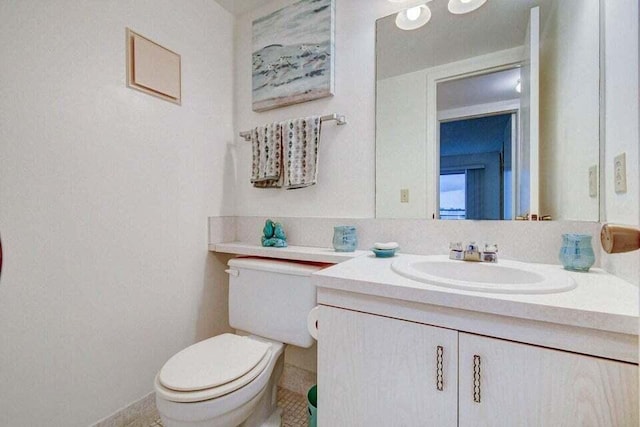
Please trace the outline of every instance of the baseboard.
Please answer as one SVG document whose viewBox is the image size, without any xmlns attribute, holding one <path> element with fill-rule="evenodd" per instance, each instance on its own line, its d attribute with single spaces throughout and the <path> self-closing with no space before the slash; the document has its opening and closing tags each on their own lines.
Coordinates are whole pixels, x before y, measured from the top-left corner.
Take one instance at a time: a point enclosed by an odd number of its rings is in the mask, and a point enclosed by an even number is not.
<svg viewBox="0 0 640 427">
<path fill-rule="evenodd" d="M 155 392 L 151 392 L 139 400 L 117 411 L 113 414 L 95 423 L 90 427 L 147 427 L 153 424 L 159 417 L 155 403 Z M 285 364 L 283 372 L 279 382 L 279 386 L 296 393 L 305 395 L 308 391 L 316 382 L 316 374 L 312 372 L 289 364 Z"/>
<path fill-rule="evenodd" d="M 92 427 L 147 427 L 152 425 L 159 417 L 156 407 L 155 400 L 155 392 L 151 392 L 139 400 L 117 411 L 113 414 L 95 423 Z"/>
<path fill-rule="evenodd" d="M 289 364 L 285 364 L 283 372 L 279 382 L 279 386 L 296 393 L 305 395 L 312 386 L 316 384 L 317 380 L 317 374 Z"/>
</svg>

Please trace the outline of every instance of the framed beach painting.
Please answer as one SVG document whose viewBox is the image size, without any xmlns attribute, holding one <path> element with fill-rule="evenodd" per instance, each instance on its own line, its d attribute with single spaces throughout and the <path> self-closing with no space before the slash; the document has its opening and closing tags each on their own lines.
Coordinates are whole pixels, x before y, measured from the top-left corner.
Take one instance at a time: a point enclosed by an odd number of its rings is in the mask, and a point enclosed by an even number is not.
<svg viewBox="0 0 640 427">
<path fill-rule="evenodd" d="M 252 87 L 253 111 L 262 111 L 333 95 L 334 87 L 334 23 L 335 7 L 334 0 L 301 0 L 254 21 L 252 26 L 253 58 Z"/>
</svg>

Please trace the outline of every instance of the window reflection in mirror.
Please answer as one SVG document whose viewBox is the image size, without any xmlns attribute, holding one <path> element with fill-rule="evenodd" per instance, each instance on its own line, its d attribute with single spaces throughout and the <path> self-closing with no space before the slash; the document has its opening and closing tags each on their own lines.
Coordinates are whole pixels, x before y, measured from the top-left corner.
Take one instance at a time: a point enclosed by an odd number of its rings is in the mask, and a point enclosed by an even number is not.
<svg viewBox="0 0 640 427">
<path fill-rule="evenodd" d="M 440 178 L 440 219 L 467 219 L 466 212 L 466 172 L 462 170 L 441 171 Z"/>
</svg>

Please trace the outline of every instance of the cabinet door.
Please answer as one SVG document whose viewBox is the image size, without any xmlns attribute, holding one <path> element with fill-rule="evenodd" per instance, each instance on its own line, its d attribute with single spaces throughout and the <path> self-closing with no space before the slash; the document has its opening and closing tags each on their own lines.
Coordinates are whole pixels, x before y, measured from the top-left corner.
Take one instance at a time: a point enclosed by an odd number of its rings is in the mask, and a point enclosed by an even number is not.
<svg viewBox="0 0 640 427">
<path fill-rule="evenodd" d="M 457 426 L 457 331 L 440 328 L 337 308 L 321 306 L 318 321 L 318 426 L 323 427 L 394 427 L 429 426 L 440 427 Z"/>
<path fill-rule="evenodd" d="M 459 391 L 460 427 L 484 426 L 499 427 L 547 427 L 591 427 L 638 427 L 638 367 L 635 365 L 496 339 L 459 333 L 459 366 L 460 386 Z"/>
</svg>

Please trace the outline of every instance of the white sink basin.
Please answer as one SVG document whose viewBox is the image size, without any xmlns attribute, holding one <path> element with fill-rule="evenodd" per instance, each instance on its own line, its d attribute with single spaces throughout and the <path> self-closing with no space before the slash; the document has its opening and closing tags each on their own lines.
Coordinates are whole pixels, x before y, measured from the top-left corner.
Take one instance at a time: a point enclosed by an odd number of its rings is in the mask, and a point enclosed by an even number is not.
<svg viewBox="0 0 640 427">
<path fill-rule="evenodd" d="M 538 294 L 544 294 L 568 291 L 576 287 L 576 282 L 562 267 L 557 266 L 534 264 L 505 260 L 500 260 L 496 263 L 488 263 L 457 261 L 450 260 L 447 256 L 404 256 L 395 260 L 391 265 L 393 271 L 405 277 L 432 285 L 475 291 L 497 293 Z"/>
</svg>

